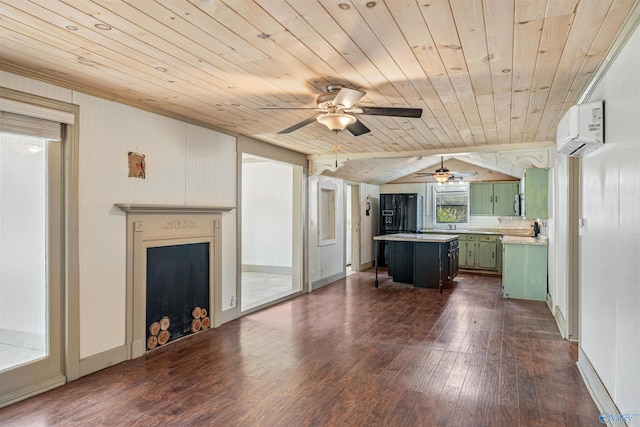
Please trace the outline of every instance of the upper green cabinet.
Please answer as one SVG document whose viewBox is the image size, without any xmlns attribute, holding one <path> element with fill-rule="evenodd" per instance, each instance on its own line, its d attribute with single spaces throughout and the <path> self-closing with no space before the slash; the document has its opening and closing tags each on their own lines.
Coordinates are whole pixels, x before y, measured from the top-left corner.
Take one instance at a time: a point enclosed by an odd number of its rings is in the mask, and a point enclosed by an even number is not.
<svg viewBox="0 0 640 427">
<path fill-rule="evenodd" d="M 511 216 L 515 215 L 514 208 L 515 197 L 519 192 L 519 182 L 502 182 L 494 183 L 486 182 L 470 183 L 470 215 L 492 215 Z"/>
<path fill-rule="evenodd" d="M 539 168 L 531 168 L 525 170 L 522 181 L 524 196 L 524 212 L 523 214 L 526 219 L 548 219 L 548 170 Z"/>
</svg>

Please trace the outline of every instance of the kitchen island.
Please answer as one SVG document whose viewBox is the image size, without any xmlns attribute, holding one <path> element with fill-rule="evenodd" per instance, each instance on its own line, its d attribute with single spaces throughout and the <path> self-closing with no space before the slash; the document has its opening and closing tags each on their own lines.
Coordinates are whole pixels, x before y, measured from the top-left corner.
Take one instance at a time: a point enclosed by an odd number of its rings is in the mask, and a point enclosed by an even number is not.
<svg viewBox="0 0 640 427">
<path fill-rule="evenodd" d="M 457 274 L 458 270 L 458 235 L 422 234 L 403 234 L 380 235 L 373 238 L 377 243 L 375 247 L 376 253 L 375 260 L 376 275 L 375 286 L 378 287 L 378 260 L 379 243 L 383 241 L 387 243 L 387 259 L 388 273 L 392 278 L 394 282 L 409 283 L 417 287 L 439 288 L 440 293 L 446 284 L 450 283 Z"/>
</svg>

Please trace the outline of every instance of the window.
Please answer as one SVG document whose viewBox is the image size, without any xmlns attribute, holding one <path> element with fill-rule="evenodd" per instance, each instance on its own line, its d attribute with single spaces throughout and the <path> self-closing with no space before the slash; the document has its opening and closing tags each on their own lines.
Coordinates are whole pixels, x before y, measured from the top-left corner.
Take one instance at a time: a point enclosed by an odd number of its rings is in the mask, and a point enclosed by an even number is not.
<svg viewBox="0 0 640 427">
<path fill-rule="evenodd" d="M 318 226 L 319 240 L 318 245 L 321 246 L 336 244 L 336 192 L 337 188 L 335 185 L 328 183 L 319 183 L 319 197 L 318 216 L 319 214 Z"/>
<path fill-rule="evenodd" d="M 435 214 L 434 219 L 435 223 L 467 223 L 469 211 L 469 193 L 468 188 L 463 189 L 457 188 L 453 189 L 434 187 L 434 194 Z"/>
</svg>

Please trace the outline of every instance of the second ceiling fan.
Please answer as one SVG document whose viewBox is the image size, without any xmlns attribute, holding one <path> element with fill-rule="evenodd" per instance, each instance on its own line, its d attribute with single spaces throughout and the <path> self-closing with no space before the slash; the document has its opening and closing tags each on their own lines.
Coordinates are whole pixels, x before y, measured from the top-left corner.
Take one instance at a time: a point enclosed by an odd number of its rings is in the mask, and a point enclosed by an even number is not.
<svg viewBox="0 0 640 427">
<path fill-rule="evenodd" d="M 336 133 L 346 129 L 355 136 L 361 135 L 370 132 L 369 128 L 362 123 L 355 115 L 369 115 L 420 118 L 422 114 L 422 109 L 416 108 L 362 107 L 356 107 L 357 102 L 366 95 L 366 92 L 337 85 L 328 85 L 325 92 L 317 96 L 317 108 L 264 108 L 268 109 L 291 109 L 316 111 L 317 114 L 294 125 L 278 132 L 278 134 L 286 134 L 292 132 L 316 121 L 320 122 Z"/>
<path fill-rule="evenodd" d="M 444 183 L 451 180 L 455 180 L 457 178 L 461 179 L 465 177 L 475 177 L 478 175 L 477 172 L 473 172 L 467 173 L 450 171 L 449 169 L 444 166 L 443 160 L 443 156 L 441 156 L 441 163 L 440 167 L 434 172 L 429 172 L 423 173 L 419 172 L 415 175 L 419 177 L 426 176 L 431 176 L 440 183 Z"/>
</svg>

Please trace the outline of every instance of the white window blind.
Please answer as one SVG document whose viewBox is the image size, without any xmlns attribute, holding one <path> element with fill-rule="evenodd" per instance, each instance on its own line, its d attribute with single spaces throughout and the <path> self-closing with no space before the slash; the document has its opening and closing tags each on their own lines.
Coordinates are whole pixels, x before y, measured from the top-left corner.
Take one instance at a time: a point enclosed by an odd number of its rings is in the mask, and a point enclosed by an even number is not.
<svg viewBox="0 0 640 427">
<path fill-rule="evenodd" d="M 16 114 L 4 111 L 0 111 L 0 132 L 12 134 L 29 136 L 45 138 L 51 140 L 61 140 L 61 123 L 49 120 Z"/>
</svg>

